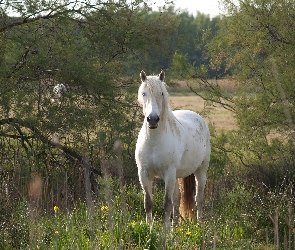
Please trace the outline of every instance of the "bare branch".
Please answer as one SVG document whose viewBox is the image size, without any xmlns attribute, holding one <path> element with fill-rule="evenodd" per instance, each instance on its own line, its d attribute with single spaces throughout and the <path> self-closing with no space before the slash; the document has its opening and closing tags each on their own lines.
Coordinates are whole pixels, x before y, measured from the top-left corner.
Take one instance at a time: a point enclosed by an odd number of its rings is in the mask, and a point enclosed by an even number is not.
<svg viewBox="0 0 295 250">
<path fill-rule="evenodd" d="M 203 95 L 199 92 L 196 91 L 191 85 L 187 84 L 188 88 L 194 93 L 198 96 L 205 100 L 210 101 L 214 103 L 220 104 L 222 107 L 230 111 L 235 112 L 235 110 L 234 106 L 229 104 L 229 103 L 233 103 L 232 99 L 227 97 L 223 96 L 222 95 L 218 89 L 206 80 L 201 78 L 201 80 L 205 88 L 209 89 L 210 92 L 214 92 L 218 94 L 217 95 L 218 99 L 209 98 L 208 96 Z M 224 99 L 225 101 L 221 100 Z"/>
<path fill-rule="evenodd" d="M 266 24 L 265 27 L 268 31 L 269 35 L 275 40 L 282 43 L 287 44 L 291 44 L 291 42 L 286 40 L 280 35 L 278 31 L 276 31 L 268 24 Z"/>
<path fill-rule="evenodd" d="M 15 127 L 20 126 L 22 126 L 32 131 L 35 139 L 36 138 L 40 140 L 45 144 L 51 147 L 53 147 L 61 150 L 66 154 L 76 159 L 80 162 L 82 163 L 83 161 L 83 156 L 81 155 L 75 151 L 49 139 L 45 136 L 34 126 L 30 123 L 19 119 L 17 118 L 6 118 L 8 119 L 4 119 L 0 120 L 0 126 L 6 124 L 11 125 Z M 22 140 L 25 138 L 22 134 L 21 136 Z"/>
</svg>

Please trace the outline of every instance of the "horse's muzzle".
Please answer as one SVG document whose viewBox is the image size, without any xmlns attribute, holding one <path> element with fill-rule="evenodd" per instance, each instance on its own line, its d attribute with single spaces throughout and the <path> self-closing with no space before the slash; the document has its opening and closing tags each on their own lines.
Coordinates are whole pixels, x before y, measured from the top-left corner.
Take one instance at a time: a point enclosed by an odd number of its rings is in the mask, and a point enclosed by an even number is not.
<svg viewBox="0 0 295 250">
<path fill-rule="evenodd" d="M 154 129 L 158 127 L 158 123 L 160 119 L 161 118 L 157 115 L 152 115 L 152 114 L 148 116 L 147 119 L 148 125 L 150 129 Z"/>
</svg>

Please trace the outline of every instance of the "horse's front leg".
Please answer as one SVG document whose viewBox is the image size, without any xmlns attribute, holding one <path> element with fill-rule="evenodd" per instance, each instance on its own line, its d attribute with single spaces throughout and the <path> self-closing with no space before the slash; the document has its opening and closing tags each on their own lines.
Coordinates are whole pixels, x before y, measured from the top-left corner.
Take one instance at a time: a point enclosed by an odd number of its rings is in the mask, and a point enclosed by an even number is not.
<svg viewBox="0 0 295 250">
<path fill-rule="evenodd" d="M 139 171 L 139 179 L 143 190 L 144 196 L 144 206 L 146 213 L 146 222 L 150 224 L 152 224 L 153 219 L 152 218 L 152 208 L 153 204 L 152 197 L 152 180 L 148 178 L 145 171 Z"/>
<path fill-rule="evenodd" d="M 165 213 L 164 222 L 166 230 L 167 231 L 169 231 L 170 230 L 171 222 L 170 220 L 171 214 L 173 207 L 173 200 L 175 187 L 176 181 L 176 173 L 171 171 L 172 172 L 169 172 L 164 179 L 165 183 L 165 192 L 164 209 Z"/>
<path fill-rule="evenodd" d="M 176 180 L 174 192 L 173 199 L 173 226 L 174 226 L 178 225 L 179 221 L 179 217 L 180 213 L 179 214 L 180 200 L 180 193 L 178 181 Z"/>
</svg>

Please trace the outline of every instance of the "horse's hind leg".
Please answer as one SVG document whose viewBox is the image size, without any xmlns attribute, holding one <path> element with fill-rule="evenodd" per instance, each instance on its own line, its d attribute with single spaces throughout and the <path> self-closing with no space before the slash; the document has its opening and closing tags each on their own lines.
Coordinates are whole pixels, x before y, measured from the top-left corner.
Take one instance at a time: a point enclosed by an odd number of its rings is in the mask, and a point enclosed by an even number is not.
<svg viewBox="0 0 295 250">
<path fill-rule="evenodd" d="M 196 196 L 197 214 L 197 219 L 201 219 L 202 217 L 202 212 L 204 197 L 204 191 L 206 183 L 206 175 L 209 164 L 209 162 L 210 161 L 204 160 L 200 166 L 196 171 L 194 174 L 196 178 Z"/>
<path fill-rule="evenodd" d="M 139 179 L 143 190 L 144 196 L 144 206 L 146 213 L 146 222 L 150 224 L 152 224 L 152 208 L 153 204 L 152 197 L 152 180 L 149 179 L 143 172 L 139 172 Z"/>
</svg>

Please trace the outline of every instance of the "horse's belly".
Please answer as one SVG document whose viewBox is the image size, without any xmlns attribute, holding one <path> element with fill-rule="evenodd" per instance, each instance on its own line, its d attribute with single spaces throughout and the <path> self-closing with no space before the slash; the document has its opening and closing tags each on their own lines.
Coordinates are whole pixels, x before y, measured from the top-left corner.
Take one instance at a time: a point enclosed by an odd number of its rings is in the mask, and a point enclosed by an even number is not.
<svg viewBox="0 0 295 250">
<path fill-rule="evenodd" d="M 195 172 L 199 166 L 202 162 L 203 158 L 199 156 L 204 155 L 200 152 L 196 152 L 199 150 L 196 147 L 188 149 L 189 150 L 183 152 L 178 149 L 172 150 L 165 150 L 167 151 L 160 150 L 160 148 L 155 147 L 153 148 L 145 148 L 145 151 L 137 155 L 137 164 L 140 168 L 144 168 L 145 171 L 151 175 L 158 177 L 163 179 L 164 175 L 165 177 L 169 171 L 176 171 L 176 177 L 179 178 L 185 177 Z"/>
<path fill-rule="evenodd" d="M 202 163 L 202 162 L 204 159 L 203 154 L 204 156 L 204 151 L 202 148 L 196 147 L 197 148 L 193 148 L 185 150 L 185 152 L 184 152 L 180 162 L 179 167 L 177 170 L 177 178 L 182 178 L 187 176 L 195 172 Z"/>
<path fill-rule="evenodd" d="M 187 176 L 195 172 L 202 163 L 204 159 L 206 156 L 207 145 L 206 138 L 199 134 L 194 131 L 192 131 L 192 133 L 188 136 L 187 137 L 186 142 L 177 171 L 177 176 L 178 178 L 182 178 Z"/>
</svg>

